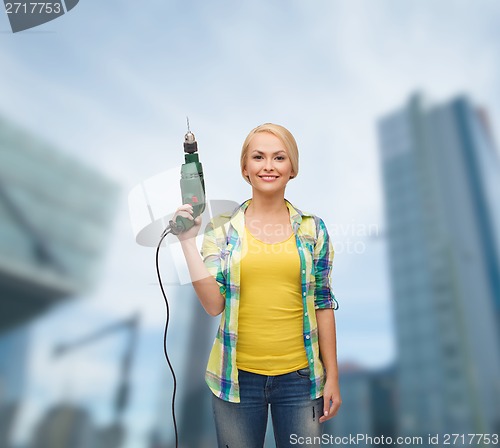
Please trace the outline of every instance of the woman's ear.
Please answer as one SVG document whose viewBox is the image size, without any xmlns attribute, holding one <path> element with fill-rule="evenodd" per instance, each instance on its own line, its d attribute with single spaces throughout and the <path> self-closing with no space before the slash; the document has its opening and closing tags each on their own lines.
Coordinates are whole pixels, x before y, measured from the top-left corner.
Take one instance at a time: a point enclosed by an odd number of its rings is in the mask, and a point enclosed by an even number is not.
<svg viewBox="0 0 500 448">
<path fill-rule="evenodd" d="M 246 178 L 247 182 L 251 185 L 250 179 L 249 178 L 248 173 L 246 169 L 246 166 L 245 166 L 242 171 L 243 176 Z"/>
</svg>

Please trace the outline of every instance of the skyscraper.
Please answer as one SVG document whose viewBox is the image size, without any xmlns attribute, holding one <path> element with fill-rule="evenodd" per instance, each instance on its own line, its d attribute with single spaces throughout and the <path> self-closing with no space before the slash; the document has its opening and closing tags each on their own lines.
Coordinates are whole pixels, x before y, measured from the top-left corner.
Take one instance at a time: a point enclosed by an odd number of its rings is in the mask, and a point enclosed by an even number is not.
<svg viewBox="0 0 500 448">
<path fill-rule="evenodd" d="M 51 307 L 89 290 L 96 283 L 103 253 L 106 247 L 112 219 L 114 215 L 118 193 L 117 185 L 95 170 L 0 117 L 0 333 L 26 322 L 30 319 L 43 313 Z"/>
<path fill-rule="evenodd" d="M 77 295 L 86 292 L 96 284 L 102 257 L 106 247 L 118 193 L 117 185 L 98 172 L 42 141 L 37 137 L 0 117 L 0 446 L 8 446 L 9 433 L 15 421 L 16 412 L 22 402 L 29 347 L 29 331 L 28 322 L 60 304 L 66 303 Z"/>
<path fill-rule="evenodd" d="M 430 105 L 419 95 L 414 95 L 403 108 L 384 117 L 379 123 L 379 137 L 382 165 L 390 270 L 398 353 L 399 413 L 398 429 L 401 435 L 424 435 L 426 440 L 429 433 L 498 433 L 500 429 L 500 272 L 499 216 L 500 162 L 484 112 L 477 110 L 465 96 L 440 105 Z"/>
<path fill-rule="evenodd" d="M 29 341 L 29 333 L 24 326 L 10 331 L 0 337 L 0 447 L 8 447 L 13 423 L 19 408 L 21 398 L 24 392 L 26 376 L 27 357 Z"/>
<path fill-rule="evenodd" d="M 352 437 L 357 438 L 357 444 L 368 447 L 379 444 L 378 440 L 383 436 L 386 441 L 389 437 L 395 440 L 394 428 L 396 410 L 394 406 L 395 390 L 394 370 L 392 365 L 376 370 L 370 370 L 353 363 L 339 363 L 339 380 L 342 397 L 342 404 L 337 415 L 323 424 L 324 434 L 348 439 Z"/>
</svg>

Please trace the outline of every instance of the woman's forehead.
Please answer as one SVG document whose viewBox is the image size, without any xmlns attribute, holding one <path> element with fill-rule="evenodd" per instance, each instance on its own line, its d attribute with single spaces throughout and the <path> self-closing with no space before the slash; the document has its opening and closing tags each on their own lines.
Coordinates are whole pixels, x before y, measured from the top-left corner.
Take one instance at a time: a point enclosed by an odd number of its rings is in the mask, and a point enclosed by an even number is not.
<svg viewBox="0 0 500 448">
<path fill-rule="evenodd" d="M 283 151 L 286 152 L 286 148 L 282 141 L 276 136 L 268 132 L 259 132 L 254 135 L 250 141 L 249 146 L 249 151 L 272 152 L 279 152 Z"/>
</svg>

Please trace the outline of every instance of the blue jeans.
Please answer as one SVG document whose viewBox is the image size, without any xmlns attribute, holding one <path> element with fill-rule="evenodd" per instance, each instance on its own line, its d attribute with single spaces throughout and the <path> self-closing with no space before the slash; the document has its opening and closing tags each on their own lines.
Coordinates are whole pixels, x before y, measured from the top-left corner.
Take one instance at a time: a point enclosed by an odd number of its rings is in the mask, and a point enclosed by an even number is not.
<svg viewBox="0 0 500 448">
<path fill-rule="evenodd" d="M 310 445 L 298 444 L 299 437 L 317 437 L 321 438 L 322 428 L 319 419 L 323 412 L 323 397 L 311 401 L 310 390 L 309 367 L 286 374 L 275 376 L 266 376 L 239 370 L 240 403 L 234 403 L 223 400 L 213 395 L 213 411 L 219 448 L 262 448 L 264 443 L 268 417 L 268 405 L 270 405 L 274 435 L 277 448 L 304 446 Z"/>
</svg>

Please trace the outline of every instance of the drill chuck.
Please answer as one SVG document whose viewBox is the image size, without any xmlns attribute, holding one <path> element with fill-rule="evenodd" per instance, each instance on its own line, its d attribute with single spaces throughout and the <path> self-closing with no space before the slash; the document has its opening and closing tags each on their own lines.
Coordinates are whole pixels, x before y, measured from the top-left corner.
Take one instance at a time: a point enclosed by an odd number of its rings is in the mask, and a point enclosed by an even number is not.
<svg viewBox="0 0 500 448">
<path fill-rule="evenodd" d="M 197 143 L 194 134 L 190 131 L 189 131 L 185 134 L 184 141 L 184 149 L 185 153 L 191 154 L 196 152 L 198 148 L 197 147 Z"/>
<path fill-rule="evenodd" d="M 184 141 L 185 162 L 181 167 L 181 178 L 180 183 L 182 199 L 182 204 L 190 203 L 193 207 L 193 217 L 195 218 L 203 212 L 205 208 L 205 190 L 202 165 L 199 161 L 197 150 L 197 143 L 194 135 L 188 128 L 188 132 L 185 134 Z M 177 234 L 183 231 L 187 230 L 193 226 L 193 222 L 189 219 L 178 216 L 175 222 L 171 221 L 170 223 L 173 234 Z"/>
</svg>

